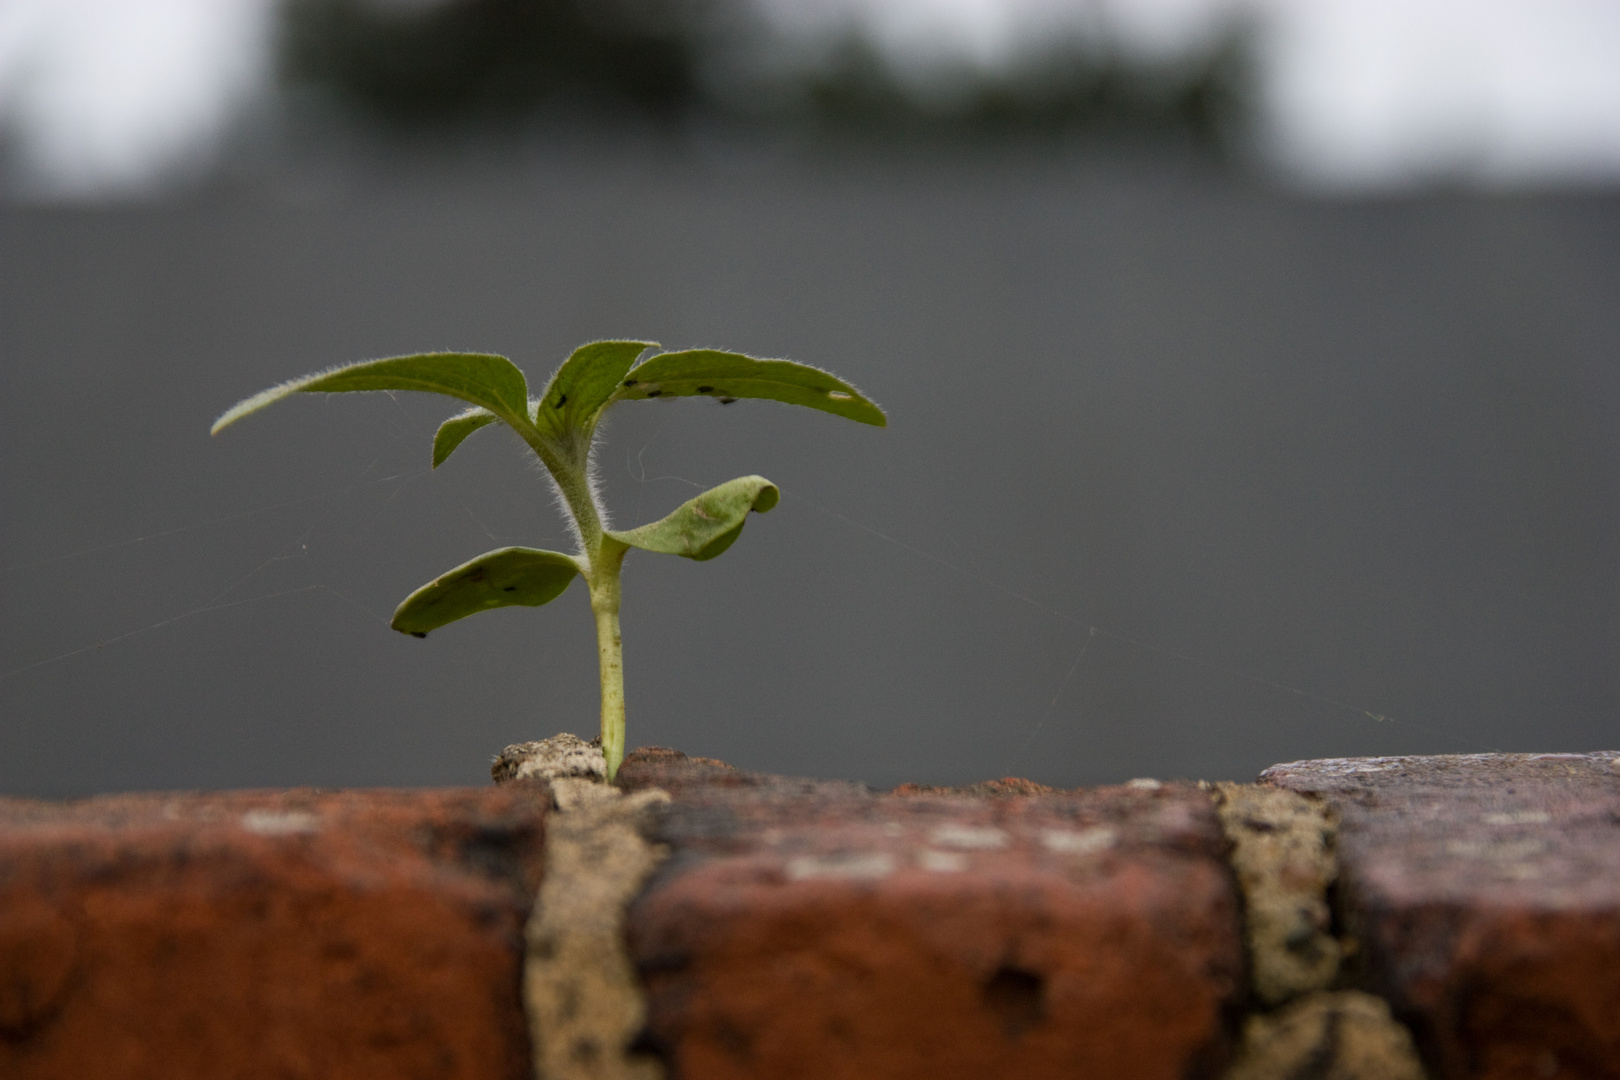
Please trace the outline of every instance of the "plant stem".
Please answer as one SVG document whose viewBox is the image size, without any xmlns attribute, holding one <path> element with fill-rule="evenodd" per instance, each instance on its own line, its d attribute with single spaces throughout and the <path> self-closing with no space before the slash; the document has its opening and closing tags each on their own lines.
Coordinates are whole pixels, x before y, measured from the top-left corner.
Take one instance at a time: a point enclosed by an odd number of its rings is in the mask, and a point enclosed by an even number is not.
<svg viewBox="0 0 1620 1080">
<path fill-rule="evenodd" d="M 602 511 L 588 478 L 588 454 L 570 453 L 567 448 L 549 444 L 531 424 L 517 428 L 551 474 L 576 525 L 581 546 L 581 556 L 597 630 L 601 693 L 601 739 L 608 780 L 611 784 L 624 757 L 625 715 L 622 646 L 619 620 L 621 567 L 628 546 L 605 534 Z"/>
<path fill-rule="evenodd" d="M 620 597 L 620 572 L 627 547 L 607 537 L 603 537 L 592 560 L 590 580 L 591 604 L 596 623 L 601 685 L 601 739 L 609 783 L 614 780 L 625 753 L 625 709 L 622 646 L 619 617 Z"/>
<path fill-rule="evenodd" d="M 599 653 L 601 693 L 601 739 L 609 783 L 613 781 L 624 756 L 625 724 L 625 707 L 623 685 L 622 646 L 618 609 L 599 607 L 593 602 Z"/>
</svg>

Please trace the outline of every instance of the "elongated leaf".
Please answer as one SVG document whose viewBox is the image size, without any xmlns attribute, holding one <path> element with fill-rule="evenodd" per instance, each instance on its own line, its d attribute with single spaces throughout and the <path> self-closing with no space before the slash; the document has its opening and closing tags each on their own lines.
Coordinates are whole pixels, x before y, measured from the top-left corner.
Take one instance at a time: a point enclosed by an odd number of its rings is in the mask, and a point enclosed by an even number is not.
<svg viewBox="0 0 1620 1080">
<path fill-rule="evenodd" d="M 852 386 L 824 370 L 785 360 L 756 359 L 742 354 L 712 350 L 690 350 L 660 354 L 631 370 L 621 382 L 613 400 L 706 395 L 725 401 L 741 398 L 761 398 L 810 407 L 876 426 L 886 426 L 885 413 Z"/>
<path fill-rule="evenodd" d="M 443 625 L 481 611 L 509 605 L 540 606 L 561 595 L 581 569 L 572 557 L 556 552 L 517 547 L 493 550 L 453 569 L 411 593 L 397 608 L 390 625 L 400 632 L 421 637 Z"/>
<path fill-rule="evenodd" d="M 668 516 L 656 522 L 623 532 L 609 531 L 607 535 L 627 545 L 650 551 L 678 555 L 700 561 L 714 558 L 730 547 L 740 533 L 750 511 L 765 513 L 779 501 L 779 489 L 763 477 L 754 475 L 734 479 L 709 490 L 683 504 Z"/>
<path fill-rule="evenodd" d="M 489 354 L 467 353 L 424 353 L 357 363 L 294 379 L 251 396 L 229 409 L 215 422 L 210 432 L 215 434 L 230 424 L 296 392 L 332 392 L 397 390 L 442 393 L 488 409 L 500 418 L 516 424 L 527 424 L 527 384 L 522 372 L 505 357 Z"/>
<path fill-rule="evenodd" d="M 481 406 L 475 406 L 444 421 L 437 431 L 434 439 L 432 467 L 438 468 L 462 442 L 475 431 L 497 420 L 495 415 Z"/>
<path fill-rule="evenodd" d="M 552 377 L 538 405 L 534 422 L 541 432 L 553 438 L 566 438 L 569 431 L 579 432 L 587 445 L 602 410 L 606 407 L 638 356 L 657 343 L 613 340 L 589 343 L 578 348 Z"/>
</svg>

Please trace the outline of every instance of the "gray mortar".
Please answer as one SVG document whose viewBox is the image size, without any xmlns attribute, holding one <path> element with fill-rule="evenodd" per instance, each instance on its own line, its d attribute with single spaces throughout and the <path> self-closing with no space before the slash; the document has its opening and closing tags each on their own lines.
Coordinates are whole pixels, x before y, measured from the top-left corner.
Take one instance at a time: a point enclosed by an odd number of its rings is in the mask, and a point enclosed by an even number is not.
<svg viewBox="0 0 1620 1080">
<path fill-rule="evenodd" d="M 599 738 L 588 743 L 571 734 L 561 733 L 548 739 L 507 746 L 492 764 L 491 771 L 494 781 L 498 784 L 517 779 L 549 779 L 578 777 L 605 781 L 606 775 L 605 760 Z"/>
<path fill-rule="evenodd" d="M 667 793 L 654 789 L 626 796 L 616 790 L 587 780 L 555 780 L 560 811 L 548 821 L 546 875 L 528 928 L 524 984 L 537 1080 L 660 1080 L 664 1071 L 655 1059 L 629 1051 L 645 1022 L 645 1001 L 623 943 L 624 908 L 667 853 L 642 839 L 639 822 L 649 806 L 669 800 Z"/>
<path fill-rule="evenodd" d="M 1222 783 L 1209 785 L 1225 833 L 1234 846 L 1230 860 L 1244 897 L 1246 942 L 1250 958 L 1252 990 L 1264 1005 L 1276 1006 L 1308 992 L 1329 988 L 1337 977 L 1342 949 L 1332 934 L 1327 889 L 1337 875 L 1334 847 L 1337 819 L 1325 804 L 1288 791 L 1253 785 Z"/>
<path fill-rule="evenodd" d="M 1384 1000 L 1358 991 L 1314 992 L 1272 1013 L 1252 1016 L 1246 1021 L 1240 1054 L 1223 1080 L 1290 1080 L 1309 1077 L 1313 1080 L 1424 1080 L 1424 1072 L 1408 1031 L 1393 1018 Z"/>
<path fill-rule="evenodd" d="M 656 1059 L 630 1051 L 645 1022 L 645 999 L 623 943 L 624 909 L 668 852 L 642 839 L 641 824 L 650 806 L 670 800 L 667 792 L 650 788 L 628 796 L 595 777 L 550 773 L 555 812 L 548 817 L 544 879 L 526 930 L 526 954 L 523 986 L 537 1080 L 662 1080 L 663 1067 Z M 588 768 L 590 760 L 580 749 L 593 750 L 600 769 L 601 751 L 572 736 L 509 747 L 496 764 L 511 762 L 508 779 L 548 775 L 546 771 Z"/>
</svg>

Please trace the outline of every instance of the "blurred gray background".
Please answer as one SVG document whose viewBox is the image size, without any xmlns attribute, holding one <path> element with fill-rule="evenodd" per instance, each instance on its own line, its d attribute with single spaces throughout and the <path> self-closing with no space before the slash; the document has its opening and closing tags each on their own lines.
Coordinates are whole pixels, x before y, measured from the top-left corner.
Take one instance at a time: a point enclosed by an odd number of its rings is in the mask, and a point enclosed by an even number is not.
<svg viewBox="0 0 1620 1080">
<path fill-rule="evenodd" d="M 76 55 L 39 46 L 44 7 L 14 1 L 0 19 L 0 109 L 8 118 L 0 263 L 0 792 L 62 795 L 131 788 L 480 783 L 506 743 L 597 726 L 594 639 L 582 588 L 544 608 L 492 611 L 416 641 L 386 628 L 394 604 L 432 576 L 495 545 L 566 546 L 546 483 L 515 438 L 489 429 L 430 472 L 430 436 L 455 403 L 409 395 L 300 396 L 211 439 L 207 425 L 233 401 L 280 380 L 336 363 L 433 348 L 503 352 L 538 386 L 577 343 L 617 335 L 787 357 L 836 370 L 888 409 L 884 431 L 766 402 L 635 402 L 612 412 L 597 456 L 607 502 L 626 526 L 658 517 L 702 487 L 756 471 L 780 484 L 784 501 L 711 564 L 634 553 L 626 567 L 624 618 L 630 744 L 666 744 L 756 769 L 894 782 L 955 783 L 1012 773 L 1063 786 L 1159 775 L 1245 779 L 1272 762 L 1333 755 L 1614 748 L 1620 691 L 1620 123 L 1620 92 L 1588 89 L 1564 102 L 1563 144 L 1525 142 L 1524 107 L 1462 130 L 1444 109 L 1428 137 L 1334 114 L 1330 93 L 1288 83 L 1313 38 L 1273 8 L 1161 3 L 1159 39 L 1122 16 L 1031 52 L 1013 30 L 1046 27 L 1063 5 L 945 4 L 909 38 L 906 3 L 830 6 L 809 29 L 762 8 L 638 8 L 621 23 L 576 25 L 566 3 L 235 3 L 239 50 L 197 31 L 223 75 L 149 100 L 168 128 L 131 104 L 166 78 L 135 42 L 111 89 L 70 79 Z M 1407 83 L 1379 68 L 1414 103 L 1503 87 L 1423 52 Z M 1568 40 L 1620 62 L 1601 11 Z M 590 65 L 535 59 L 561 34 Z M 84 102 L 118 99 L 98 143 Z M 1368 99 L 1350 55 L 1344 100 Z M 1387 26 L 1408 53 L 1424 26 Z"/>
</svg>

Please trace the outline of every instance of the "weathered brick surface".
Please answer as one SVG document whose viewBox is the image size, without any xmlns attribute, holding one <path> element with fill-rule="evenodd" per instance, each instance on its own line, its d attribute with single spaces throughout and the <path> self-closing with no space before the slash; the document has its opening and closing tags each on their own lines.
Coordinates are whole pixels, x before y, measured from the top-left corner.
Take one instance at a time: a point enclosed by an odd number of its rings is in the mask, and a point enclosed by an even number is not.
<svg viewBox="0 0 1620 1080">
<path fill-rule="evenodd" d="M 812 1077 L 825 1080 L 1078 1077 L 1181 1078 L 1216 1074 L 1229 1053 L 1235 1004 L 1242 996 L 1242 938 L 1233 877 L 1223 861 L 1226 846 L 1207 795 L 1185 784 L 991 800 L 922 794 L 895 798 L 848 784 L 796 781 L 632 756 L 619 776 L 628 787 L 656 783 L 676 795 L 657 815 L 654 836 L 673 852 L 629 914 L 628 941 L 648 990 L 649 1043 L 662 1053 L 676 1080 Z"/>
<path fill-rule="evenodd" d="M 1359 941 L 1364 982 L 1387 997 L 1412 1028 L 1431 1070 L 1445 1079 L 1620 1078 L 1620 752 L 1590 754 L 1490 755 L 1314 761 L 1273 767 L 1261 776 L 1265 783 L 1329 798 L 1342 819 L 1338 847 L 1344 927 Z"/>
<path fill-rule="evenodd" d="M 533 1074 L 520 994 L 524 924 L 544 866 L 569 864 L 575 886 L 556 876 L 531 926 L 529 994 L 549 1076 L 657 1075 L 663 1062 L 674 1080 L 743 1078 L 1192 1077 L 1217 1075 L 1231 1058 L 1241 1006 L 1284 999 L 1331 976 L 1330 967 L 1271 996 L 1245 982 L 1233 835 L 1251 907 L 1271 888 L 1281 947 L 1323 929 L 1319 903 L 1337 819 L 1338 932 L 1352 947 L 1336 991 L 1314 991 L 1249 1020 L 1234 1078 L 1415 1076 L 1401 1029 L 1354 986 L 1381 994 L 1410 1025 L 1437 1080 L 1575 1077 L 1620 1080 L 1620 753 L 1314 761 L 1268 769 L 1266 783 L 1330 803 L 1333 813 L 1294 837 L 1299 800 L 1223 785 L 1226 835 L 1206 791 L 1150 781 L 1065 794 L 1012 778 L 949 791 L 910 786 L 883 794 L 856 784 L 764 776 L 666 750 L 642 750 L 625 761 L 620 787 L 668 789 L 623 801 L 628 815 L 591 816 L 620 798 L 584 780 L 516 781 L 486 790 L 214 793 L 116 796 L 62 803 L 0 798 L 0 1077 L 523 1077 Z M 584 886 L 618 872 L 598 848 L 614 829 L 655 842 L 602 904 Z M 582 988 L 603 972 L 615 979 L 607 1035 L 581 1027 Z M 571 842 L 540 850 L 553 797 L 574 815 Z M 625 914 L 626 953 L 594 943 L 617 941 L 619 905 L 665 850 L 669 856 Z"/>
<path fill-rule="evenodd" d="M 547 793 L 543 785 L 515 784 L 498 790 L 246 792 L 109 796 L 66 803 L 0 798 L 0 1075 L 12 1080 L 183 1078 L 518 1078 L 531 1074 L 519 989 L 523 926 L 538 879 Z"/>
<path fill-rule="evenodd" d="M 640 747 L 627 754 L 618 772 L 616 785 L 628 791 L 642 790 L 655 787 L 677 794 L 707 787 L 743 787 L 750 788 L 783 783 L 785 778 L 739 770 L 716 759 L 701 757 L 691 757 L 680 751 L 664 747 Z"/>
</svg>

